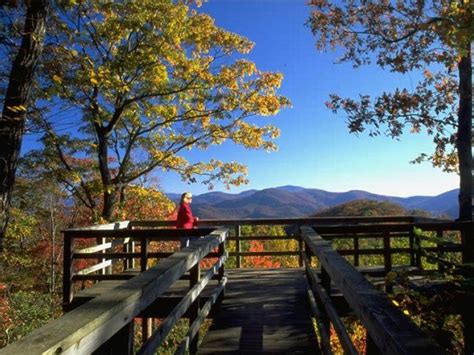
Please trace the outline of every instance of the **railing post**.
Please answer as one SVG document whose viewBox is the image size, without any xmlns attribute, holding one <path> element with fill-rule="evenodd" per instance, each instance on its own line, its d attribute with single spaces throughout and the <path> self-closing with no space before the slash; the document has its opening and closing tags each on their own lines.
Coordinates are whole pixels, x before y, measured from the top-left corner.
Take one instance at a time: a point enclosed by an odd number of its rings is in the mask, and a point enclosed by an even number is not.
<svg viewBox="0 0 474 355">
<path fill-rule="evenodd" d="M 298 261 L 299 263 L 299 267 L 303 267 L 303 252 L 305 252 L 304 246 L 305 244 L 303 241 L 301 234 L 300 233 L 298 240 L 298 245 L 299 257 Z"/>
<path fill-rule="evenodd" d="M 385 273 L 388 273 L 392 268 L 391 249 L 391 244 L 390 237 L 389 233 L 385 233 L 383 236 L 384 254 L 384 269 Z"/>
<path fill-rule="evenodd" d="M 64 231 L 64 240 L 63 263 L 63 308 L 70 304 L 72 301 L 73 296 L 72 291 L 72 283 L 73 265 L 72 261 L 73 251 L 73 242 L 72 238 L 70 234 Z"/>
<path fill-rule="evenodd" d="M 124 271 L 128 270 L 129 269 L 133 269 L 135 265 L 135 261 L 133 257 L 127 256 L 124 260 L 123 265 L 124 263 Z M 134 253 L 135 251 L 135 241 L 131 239 L 129 242 L 123 245 L 123 251 L 127 253 Z"/>
<path fill-rule="evenodd" d="M 438 240 L 437 243 L 437 256 L 440 260 L 442 258 L 443 254 L 443 249 L 442 251 L 443 245 Z M 443 263 L 440 261 L 438 261 L 438 271 L 440 272 L 444 272 L 445 269 Z M 442 239 L 443 237 L 443 232 L 440 228 L 438 231 L 437 229 L 437 237 L 438 239 Z"/>
<path fill-rule="evenodd" d="M 123 270 L 125 271 L 129 269 L 130 267 L 130 260 L 128 256 L 126 256 L 123 260 Z M 122 247 L 122 251 L 126 253 L 130 253 L 130 247 L 129 243 L 124 243 Z"/>
<path fill-rule="evenodd" d="M 200 305 L 200 300 L 199 295 L 189 308 L 189 325 L 191 326 L 198 316 Z M 198 283 L 200 279 L 200 267 L 199 262 L 190 270 L 190 289 Z M 199 339 L 198 332 L 195 337 L 191 340 L 189 350 L 190 354 L 197 354 L 197 347 Z"/>
<path fill-rule="evenodd" d="M 391 244 L 390 235 L 387 231 L 387 233 L 385 233 L 383 237 L 384 253 L 384 269 L 385 275 L 391 271 L 392 267 L 392 263 Z M 389 293 L 393 292 L 393 282 L 386 279 L 385 282 L 385 293 Z"/>
<path fill-rule="evenodd" d="M 235 228 L 236 240 L 236 254 L 237 252 L 236 261 L 236 266 L 237 268 L 241 268 L 241 258 L 240 254 L 241 250 L 241 238 L 240 240 L 241 234 L 241 225 L 237 225 Z"/>
<path fill-rule="evenodd" d="M 147 268 L 147 264 L 148 244 L 148 238 L 143 238 L 141 241 L 140 261 L 140 269 L 141 271 L 145 271 Z"/>
<path fill-rule="evenodd" d="M 219 258 L 222 258 L 225 254 L 225 240 L 220 243 L 218 249 Z M 223 263 L 222 265 L 219 269 L 218 274 L 218 282 L 220 283 L 225 273 L 225 267 Z"/>
<path fill-rule="evenodd" d="M 357 234 L 354 234 L 353 240 L 354 254 L 354 266 L 357 267 L 359 266 L 359 238 Z"/>
<path fill-rule="evenodd" d="M 311 267 L 312 261 L 312 255 L 313 255 L 310 248 L 306 242 L 304 244 L 304 251 L 310 267 Z M 301 237 L 302 239 L 302 236 Z"/>
<path fill-rule="evenodd" d="M 107 272 L 112 270 L 111 269 L 110 267 L 104 267 L 100 269 L 99 272 L 101 275 L 105 275 L 112 272 Z M 106 238 L 102 237 L 98 238 L 96 238 L 96 241 L 97 245 L 101 245 L 105 243 L 106 242 Z M 106 259 L 104 258 L 100 258 L 99 261 L 99 263 L 106 261 Z M 101 253 L 105 253 L 106 251 L 107 250 L 102 250 Z M 108 269 L 110 270 L 107 270 Z"/>
<path fill-rule="evenodd" d="M 414 244 L 416 249 L 415 256 L 415 266 L 420 270 L 422 270 L 421 248 L 421 241 L 420 237 L 416 234 L 415 233 L 414 240 Z"/>
<path fill-rule="evenodd" d="M 411 230 L 409 236 L 409 240 L 410 258 L 410 266 L 414 267 L 416 264 L 415 252 L 414 247 L 414 234 L 413 230 Z"/>
<path fill-rule="evenodd" d="M 144 343 L 151 337 L 152 333 L 152 318 L 146 317 L 142 317 L 142 342 Z"/>
</svg>

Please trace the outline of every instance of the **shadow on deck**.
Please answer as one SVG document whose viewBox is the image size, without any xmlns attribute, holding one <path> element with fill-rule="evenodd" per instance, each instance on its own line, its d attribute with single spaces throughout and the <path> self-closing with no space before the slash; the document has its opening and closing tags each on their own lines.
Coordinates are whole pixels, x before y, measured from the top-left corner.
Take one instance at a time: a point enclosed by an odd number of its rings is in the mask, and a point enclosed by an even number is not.
<svg viewBox="0 0 474 355">
<path fill-rule="evenodd" d="M 317 353 L 317 343 L 311 317 L 311 311 L 307 297 L 307 286 L 303 269 L 299 268 L 287 269 L 227 269 L 228 283 L 226 287 L 224 300 L 214 318 L 211 326 L 199 347 L 198 354 L 267 353 Z"/>
</svg>

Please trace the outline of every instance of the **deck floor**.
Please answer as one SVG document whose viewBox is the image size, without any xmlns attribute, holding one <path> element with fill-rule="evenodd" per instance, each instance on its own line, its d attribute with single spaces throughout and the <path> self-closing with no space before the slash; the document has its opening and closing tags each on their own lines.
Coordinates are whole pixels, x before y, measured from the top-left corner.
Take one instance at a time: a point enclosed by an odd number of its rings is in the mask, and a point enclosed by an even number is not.
<svg viewBox="0 0 474 355">
<path fill-rule="evenodd" d="M 226 287 L 224 299 L 214 318 L 211 326 L 199 347 L 198 354 L 271 354 L 297 353 L 302 354 L 319 353 L 314 333 L 306 291 L 306 284 L 303 269 L 228 269 L 226 272 L 229 278 Z"/>
</svg>

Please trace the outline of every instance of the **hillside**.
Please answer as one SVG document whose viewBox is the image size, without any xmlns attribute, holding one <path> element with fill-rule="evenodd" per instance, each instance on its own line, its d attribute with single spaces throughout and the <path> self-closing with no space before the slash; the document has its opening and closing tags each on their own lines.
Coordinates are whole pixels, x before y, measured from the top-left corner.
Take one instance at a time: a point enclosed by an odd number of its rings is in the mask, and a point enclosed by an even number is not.
<svg viewBox="0 0 474 355">
<path fill-rule="evenodd" d="M 364 200 L 356 200 L 344 203 L 324 210 L 315 214 L 315 217 L 323 217 L 346 216 L 364 216 L 368 217 L 373 216 L 387 216 L 394 215 L 403 216 L 410 215 L 409 211 L 397 204 L 391 202 L 383 201 L 368 200 L 362 199 Z"/>
<path fill-rule="evenodd" d="M 192 208 L 195 215 L 208 219 L 229 218 L 276 218 L 309 216 L 335 206 L 358 200 L 367 200 L 385 202 L 399 205 L 409 213 L 414 209 L 427 211 L 436 217 L 445 214 L 455 219 L 457 215 L 457 198 L 458 190 L 452 190 L 436 196 L 422 196 L 400 197 L 380 195 L 360 190 L 353 190 L 345 192 L 331 192 L 319 189 L 310 189 L 289 185 L 261 190 L 250 190 L 235 194 L 220 192 L 211 192 L 200 195 L 195 195 Z M 175 194 L 168 194 L 170 198 L 176 201 L 179 195 Z"/>
</svg>

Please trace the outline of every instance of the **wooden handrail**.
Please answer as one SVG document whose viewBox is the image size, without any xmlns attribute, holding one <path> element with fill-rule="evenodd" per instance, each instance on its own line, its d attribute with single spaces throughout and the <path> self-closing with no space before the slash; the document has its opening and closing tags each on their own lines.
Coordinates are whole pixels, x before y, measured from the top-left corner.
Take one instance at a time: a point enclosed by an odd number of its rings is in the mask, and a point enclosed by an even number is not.
<svg viewBox="0 0 474 355">
<path fill-rule="evenodd" d="M 117 333 L 157 299 L 177 280 L 186 272 L 198 263 L 212 250 L 224 242 L 227 236 L 227 230 L 216 230 L 207 236 L 197 240 L 188 247 L 159 262 L 152 268 L 141 273 L 117 287 L 113 291 L 101 295 L 68 313 L 62 317 L 33 332 L 22 339 L 0 350 L 0 354 L 81 353 L 91 353 Z"/>
<path fill-rule="evenodd" d="M 332 248 L 331 243 L 325 240 L 309 227 L 303 226 L 301 230 L 303 238 L 310 252 L 318 258 L 323 272 L 340 290 L 348 304 L 361 321 L 381 353 L 388 354 L 419 354 L 423 353 L 438 354 L 444 353 L 433 340 L 429 338 L 407 317 L 398 309 L 391 304 L 388 298 L 379 291 L 371 284 L 345 259 Z"/>
<path fill-rule="evenodd" d="M 224 226 L 226 227 L 244 225 L 312 225 L 316 224 L 327 225 L 331 225 L 344 223 L 347 224 L 370 223 L 388 223 L 392 222 L 407 223 L 415 223 L 415 217 L 409 216 L 387 216 L 365 217 L 361 216 L 359 217 L 311 217 L 279 218 L 263 218 L 241 219 L 200 219 L 198 223 L 199 227 L 214 226 Z M 174 221 L 144 220 L 135 220 L 130 222 L 130 227 L 167 227 L 176 225 Z"/>
</svg>

